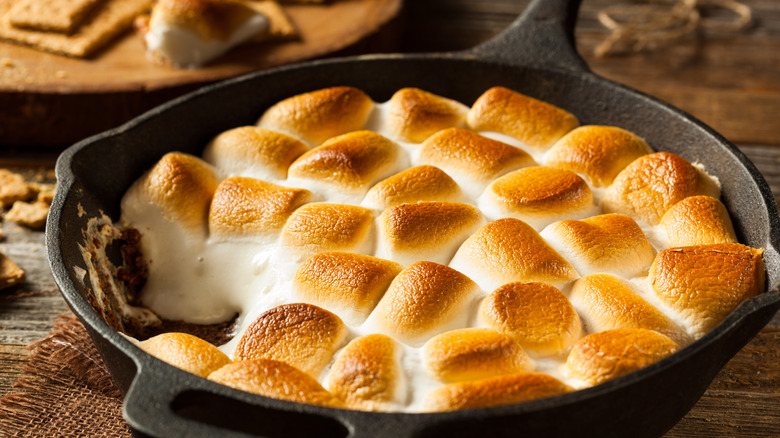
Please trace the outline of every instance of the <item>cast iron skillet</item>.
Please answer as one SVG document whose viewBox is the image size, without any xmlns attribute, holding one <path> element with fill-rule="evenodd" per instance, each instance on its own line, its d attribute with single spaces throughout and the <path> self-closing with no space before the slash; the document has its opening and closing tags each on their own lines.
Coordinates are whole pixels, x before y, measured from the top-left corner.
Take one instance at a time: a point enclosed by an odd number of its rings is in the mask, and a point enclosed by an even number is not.
<svg viewBox="0 0 780 438">
<path fill-rule="evenodd" d="M 406 437 L 443 436 L 551 436 L 583 433 L 600 436 L 658 436 L 668 430 L 694 405 L 721 367 L 769 321 L 780 305 L 780 292 L 774 289 L 780 280 L 780 217 L 768 185 L 744 155 L 722 137 L 688 115 L 654 99 L 594 75 L 575 52 L 572 35 L 580 0 L 536 0 L 505 32 L 477 48 L 461 53 L 368 56 L 311 62 L 257 73 L 213 85 L 164 105 L 116 129 L 82 141 L 64 152 L 57 164 L 59 186 L 47 223 L 47 245 L 51 268 L 64 297 L 88 329 L 119 388 L 125 393 L 124 415 L 136 434 L 166 437 L 211 435 L 230 436 Z M 225 387 L 178 370 L 142 352 L 102 321 L 85 298 L 85 288 L 78 267 L 84 264 L 77 246 L 88 218 L 104 212 L 116 220 L 119 216 L 119 201 L 128 186 L 165 153 L 174 149 L 199 155 L 207 141 L 222 130 L 255 122 L 260 114 L 273 103 L 296 94 L 335 85 L 351 85 L 366 91 L 375 101 L 385 101 L 399 88 L 413 86 L 469 104 L 491 86 L 502 85 L 573 111 L 583 124 L 605 124 L 623 127 L 645 138 L 657 150 L 669 151 L 702 164 L 721 179 L 723 201 L 731 213 L 740 242 L 765 249 L 767 292 L 746 302 L 713 331 L 680 352 L 642 370 L 592 388 L 534 402 L 449 413 L 423 414 L 369 413 L 312 406 L 264 398 Z"/>
</svg>

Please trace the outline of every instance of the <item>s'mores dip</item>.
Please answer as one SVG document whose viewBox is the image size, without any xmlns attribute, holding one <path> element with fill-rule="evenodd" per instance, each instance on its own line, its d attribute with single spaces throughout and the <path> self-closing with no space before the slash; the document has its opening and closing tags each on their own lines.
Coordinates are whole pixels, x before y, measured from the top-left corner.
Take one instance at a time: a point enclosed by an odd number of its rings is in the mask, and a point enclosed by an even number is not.
<svg viewBox="0 0 780 438">
<path fill-rule="evenodd" d="M 294 96 L 270 106 L 252 126 L 238 126 L 214 136 L 199 156 L 173 152 L 162 157 L 124 194 L 120 227 L 139 231 L 138 249 L 148 273 L 136 303 L 163 320 L 213 325 L 233 320 L 227 341 L 216 346 L 169 333 L 138 342 L 140 347 L 163 360 L 214 381 L 269 397 L 359 410 L 425 412 L 492 406 L 549 397 L 589 387 L 628 374 L 670 355 L 703 336 L 745 300 L 764 291 L 763 250 L 739 244 L 728 213 L 720 200 L 720 183 L 701 166 L 669 152 L 657 152 L 640 137 L 617 126 L 580 125 L 575 114 L 501 86 L 489 89 L 470 106 L 417 88 L 399 89 L 388 102 L 377 103 L 359 89 L 342 85 Z"/>
</svg>

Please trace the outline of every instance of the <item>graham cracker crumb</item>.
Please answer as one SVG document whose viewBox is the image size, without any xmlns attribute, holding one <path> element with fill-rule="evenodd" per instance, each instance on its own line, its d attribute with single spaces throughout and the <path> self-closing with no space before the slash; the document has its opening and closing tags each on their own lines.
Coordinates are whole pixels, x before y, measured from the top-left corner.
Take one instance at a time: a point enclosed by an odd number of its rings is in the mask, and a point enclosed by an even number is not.
<svg viewBox="0 0 780 438">
<path fill-rule="evenodd" d="M 15 202 L 25 200 L 30 198 L 32 194 L 30 189 L 23 177 L 23 176 L 5 169 L 0 169 L 0 204 L 4 207 L 11 205 Z"/>
<path fill-rule="evenodd" d="M 23 225 L 32 229 L 39 230 L 44 229 L 50 205 L 44 202 L 37 201 L 33 203 L 29 203 L 21 201 L 16 201 L 5 216 L 5 220 Z"/>
<path fill-rule="evenodd" d="M 25 278 L 25 273 L 17 264 L 0 252 L 0 290 L 22 282 Z"/>
</svg>

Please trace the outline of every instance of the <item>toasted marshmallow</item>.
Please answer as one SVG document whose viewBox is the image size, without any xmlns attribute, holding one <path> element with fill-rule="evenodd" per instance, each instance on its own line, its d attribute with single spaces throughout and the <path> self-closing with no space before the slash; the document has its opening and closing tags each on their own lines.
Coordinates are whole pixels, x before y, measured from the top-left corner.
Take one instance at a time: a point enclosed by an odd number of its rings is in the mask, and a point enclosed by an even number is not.
<svg viewBox="0 0 780 438">
<path fill-rule="evenodd" d="M 480 305 L 478 316 L 482 323 L 513 338 L 530 353 L 537 356 L 556 356 L 566 351 L 582 336 L 582 325 L 578 314 L 565 295 L 553 286 L 539 282 L 513 282 L 504 285 L 489 294 Z"/>
<path fill-rule="evenodd" d="M 601 187 L 610 185 L 621 170 L 638 158 L 653 152 L 645 140 L 624 129 L 608 126 L 596 126 L 591 125 L 575 128 L 557 141 L 545 156 L 545 165 L 573 171 L 585 175 L 594 186 Z"/>
<path fill-rule="evenodd" d="M 122 201 L 123 212 L 133 215 L 147 215 L 146 209 L 151 205 L 157 207 L 168 222 L 181 224 L 188 231 L 205 234 L 207 230 L 209 205 L 218 184 L 218 180 L 212 167 L 197 157 L 179 152 L 173 152 L 165 155 L 129 189 Z"/>
<path fill-rule="evenodd" d="M 572 391 L 572 388 L 555 378 L 547 374 L 537 373 L 517 373 L 480 380 L 456 383 L 444 386 L 433 391 L 426 397 L 423 410 L 428 412 L 445 411 L 489 407 L 506 404 L 519 403 L 563 394 Z"/>
<path fill-rule="evenodd" d="M 190 334 L 170 332 L 158 335 L 140 342 L 136 344 L 143 350 L 153 356 L 171 365 L 202 377 L 206 377 L 214 371 L 230 363 L 230 358 L 215 346 L 204 340 Z"/>
<path fill-rule="evenodd" d="M 415 88 L 403 88 L 394 93 L 389 102 L 388 126 L 393 138 L 407 142 L 420 143 L 436 132 L 449 127 L 464 127 L 468 107 L 456 101 L 446 98 Z"/>
<path fill-rule="evenodd" d="M 377 229 L 378 233 L 377 256 L 396 261 L 404 265 L 408 265 L 421 260 L 431 261 L 441 264 L 447 264 L 461 244 L 480 227 L 486 222 L 478 209 L 468 204 L 449 202 L 419 202 L 411 204 L 403 204 L 386 209 L 378 219 Z"/>
<path fill-rule="evenodd" d="M 478 200 L 478 204 L 488 217 L 492 219 L 511 217 L 522 220 L 538 231 L 554 221 L 566 218 L 574 219 L 587 217 L 596 214 L 598 210 L 593 201 L 593 195 L 587 183 L 574 172 L 542 166 L 536 166 L 514 171 L 492 182 Z"/>
<path fill-rule="evenodd" d="M 424 345 L 423 350 L 424 361 L 429 372 L 442 382 L 454 382 L 487 378 L 505 374 L 512 374 L 525 371 L 530 371 L 534 370 L 534 364 L 527 355 L 519 343 L 511 337 L 488 328 L 466 328 L 446 332 L 433 337 Z"/>
<path fill-rule="evenodd" d="M 527 224 L 517 219 L 507 218 L 491 222 L 481 228 L 464 242 L 451 261 L 450 266 L 470 277 L 484 290 L 494 290 L 500 286 L 513 281 L 539 281 L 549 283 L 559 287 L 577 278 L 577 273 L 572 265 L 551 248 L 537 232 Z"/>
<path fill-rule="evenodd" d="M 228 130 L 216 136 L 207 146 L 203 153 L 203 158 L 208 162 L 228 175 L 250 176 L 261 179 L 280 180 L 286 179 L 288 168 L 296 158 L 308 150 L 307 146 L 299 140 L 284 134 L 251 126 L 245 126 Z"/>
<path fill-rule="evenodd" d="M 627 277 L 644 275 L 655 257 L 655 251 L 640 227 L 635 221 L 626 215 L 614 214 L 605 214 L 582 220 L 564 220 L 551 224 L 540 233 L 552 247 L 572 264 L 579 274 L 583 276 L 599 272 L 608 272 Z"/>
<path fill-rule="evenodd" d="M 210 206 L 209 215 L 209 230 L 212 236 L 217 238 L 244 237 L 278 237 L 285 223 L 291 214 L 298 208 L 311 200 L 312 195 L 308 190 L 284 187 L 252 178 L 242 177 L 233 177 L 222 181 L 217 188 Z"/>
<path fill-rule="evenodd" d="M 565 371 L 570 378 L 581 380 L 589 385 L 595 385 L 631 373 L 660 360 L 679 350 L 679 346 L 671 339 L 654 331 L 638 328 L 626 328 L 604 331 L 591 334 L 583 338 L 573 346 L 572 350 L 567 359 Z"/>
<path fill-rule="evenodd" d="M 737 243 L 733 225 L 725 207 L 718 199 L 708 196 L 691 196 L 677 203 L 668 210 L 663 216 L 660 223 L 665 230 L 671 247 L 724 243 Z"/>
<path fill-rule="evenodd" d="M 148 54 L 151 58 L 166 61 L 177 67 L 184 68 L 195 68 L 205 64 L 258 34 L 268 32 L 270 24 L 266 16 L 258 12 L 241 0 L 159 0 L 154 3 L 144 38 Z"/>
<path fill-rule="evenodd" d="M 713 328 L 734 310 L 743 301 L 759 294 L 764 290 L 765 272 L 762 254 L 764 250 L 751 248 L 740 244 L 711 244 L 667 249 L 659 252 L 650 269 L 648 278 L 656 295 L 685 321 L 688 329 L 697 339 Z"/>
<path fill-rule="evenodd" d="M 271 398 L 286 400 L 295 402 L 335 407 L 343 407 L 343 402 L 322 387 L 317 380 L 308 374 L 288 364 L 278 361 L 266 359 L 257 359 L 246 361 L 238 361 L 225 366 L 207 376 L 209 380 L 237 389 Z"/>
<path fill-rule="evenodd" d="M 373 247 L 372 234 L 373 211 L 363 207 L 341 204 L 317 203 L 310 203 L 296 210 L 290 217 L 282 229 L 281 238 L 281 243 L 289 251 L 303 259 L 322 251 L 343 251 L 369 254 Z"/>
<path fill-rule="evenodd" d="M 439 167 L 453 177 L 466 193 L 474 197 L 478 196 L 492 180 L 506 173 L 519 168 L 535 165 L 533 158 L 523 150 L 505 143 L 485 137 L 473 131 L 457 128 L 450 128 L 438 132 L 426 139 L 419 151 L 419 162 Z"/>
<path fill-rule="evenodd" d="M 277 306 L 265 312 L 247 327 L 238 344 L 234 353 L 234 360 L 241 361 L 260 359 L 271 359 L 287 363 L 315 377 L 319 375 L 346 337 L 348 329 L 337 315 L 311 304 L 295 303 Z"/>
<path fill-rule="evenodd" d="M 303 140 L 313 147 L 330 138 L 363 128 L 374 106 L 373 102 L 370 97 L 360 90 L 352 87 L 341 86 L 323 89 L 294 96 L 281 101 L 269 108 L 261 117 L 257 123 L 259 127 L 274 130 L 285 132 Z"/>
<path fill-rule="evenodd" d="M 294 286 L 299 297 L 306 301 L 343 315 L 347 323 L 357 325 L 365 320 L 389 286 L 392 280 L 403 269 L 400 264 L 387 260 L 365 255 L 341 252 L 323 252 L 313 256 L 301 265 L 295 275 Z"/>
<path fill-rule="evenodd" d="M 719 183 L 700 169 L 693 165 L 683 158 L 669 152 L 657 152 L 637 159 L 620 172 L 606 192 L 602 202 L 604 211 L 608 213 L 622 213 L 650 225 L 657 225 L 665 212 L 676 203 L 689 196 L 702 195 L 718 197 L 720 193 Z"/>
<path fill-rule="evenodd" d="M 659 310 L 640 297 L 635 288 L 631 283 L 611 274 L 594 274 L 578 279 L 573 285 L 570 294 L 571 301 L 579 310 L 591 333 L 620 328 L 641 328 L 656 331 L 668 337 L 681 346 L 687 345 L 692 339 L 677 325 Z"/>
<path fill-rule="evenodd" d="M 395 278 L 364 325 L 379 332 L 392 336 L 404 343 L 415 346 L 421 345 L 428 338 L 444 331 L 465 326 L 468 318 L 467 310 L 473 299 L 479 292 L 478 286 L 462 273 L 442 265 L 431 262 L 421 261 L 406 267 Z"/>
<path fill-rule="evenodd" d="M 352 340 L 337 357 L 328 377 L 328 386 L 330 391 L 345 402 L 347 408 L 371 411 L 386 411 L 391 410 L 403 402 L 405 385 L 403 373 L 400 364 L 401 347 L 391 338 L 380 334 L 372 334 Z"/>
<path fill-rule="evenodd" d="M 577 118 L 572 114 L 551 104 L 538 100 L 503 87 L 493 87 L 481 95 L 472 106 L 467 117 L 468 126 L 472 129 L 483 131 L 494 131 L 511 136 L 522 142 L 534 151 L 544 151 L 564 135 L 579 125 Z"/>
<path fill-rule="evenodd" d="M 320 146 L 307 152 L 293 162 L 289 169 L 289 177 L 308 180 L 318 185 L 326 185 L 340 192 L 358 195 L 361 199 L 374 183 L 394 173 L 405 164 L 405 156 L 396 144 L 384 137 L 371 131 L 355 131 L 329 139 Z"/>
<path fill-rule="evenodd" d="M 364 199 L 363 205 L 372 208 L 381 210 L 401 204 L 422 201 L 432 201 L 459 202 L 463 199 L 461 190 L 457 183 L 446 173 L 437 167 L 426 165 L 420 165 L 403 171 L 381 181 L 371 188 Z"/>
</svg>

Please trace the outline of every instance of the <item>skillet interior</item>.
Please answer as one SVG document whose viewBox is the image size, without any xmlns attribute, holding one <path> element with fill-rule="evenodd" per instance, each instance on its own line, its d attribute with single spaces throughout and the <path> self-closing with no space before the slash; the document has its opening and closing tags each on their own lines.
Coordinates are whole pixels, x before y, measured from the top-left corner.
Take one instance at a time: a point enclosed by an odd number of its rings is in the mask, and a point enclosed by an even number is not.
<svg viewBox="0 0 780 438">
<path fill-rule="evenodd" d="M 673 108 L 584 71 L 565 67 L 529 67 L 482 59 L 467 54 L 368 57 L 317 62 L 273 70 L 221 83 L 162 106 L 118 129 L 81 142 L 64 153 L 57 168 L 60 185 L 47 226 L 47 244 L 53 273 L 69 304 L 87 326 L 120 389 L 127 393 L 125 414 L 136 433 L 164 436 L 227 435 L 228 428 L 271 436 L 441 436 L 471 436 L 488 432 L 499 436 L 523 434 L 555 435 L 597 430 L 599 436 L 657 436 L 670 428 L 698 399 L 719 369 L 766 324 L 780 305 L 780 292 L 773 290 L 745 303 L 715 330 L 682 351 L 636 373 L 593 388 L 550 399 L 516 405 L 441 414 L 383 414 L 338 410 L 268 399 L 227 388 L 177 370 L 141 352 L 101 320 L 84 297 L 83 262 L 78 246 L 87 220 L 103 212 L 118 220 L 120 199 L 131 183 L 167 151 L 179 150 L 197 155 L 214 135 L 229 128 L 254 123 L 266 107 L 291 95 L 335 85 L 352 85 L 365 91 L 376 101 L 386 101 L 398 88 L 414 86 L 470 104 L 490 86 L 502 85 L 562 107 L 578 116 L 582 124 L 605 124 L 623 127 L 645 138 L 654 149 L 672 152 L 704 165 L 709 172 L 721 177 L 723 202 L 730 211 L 739 240 L 753 247 L 764 247 L 769 290 L 780 281 L 777 208 L 767 185 L 744 155 L 714 132 Z"/>
</svg>

